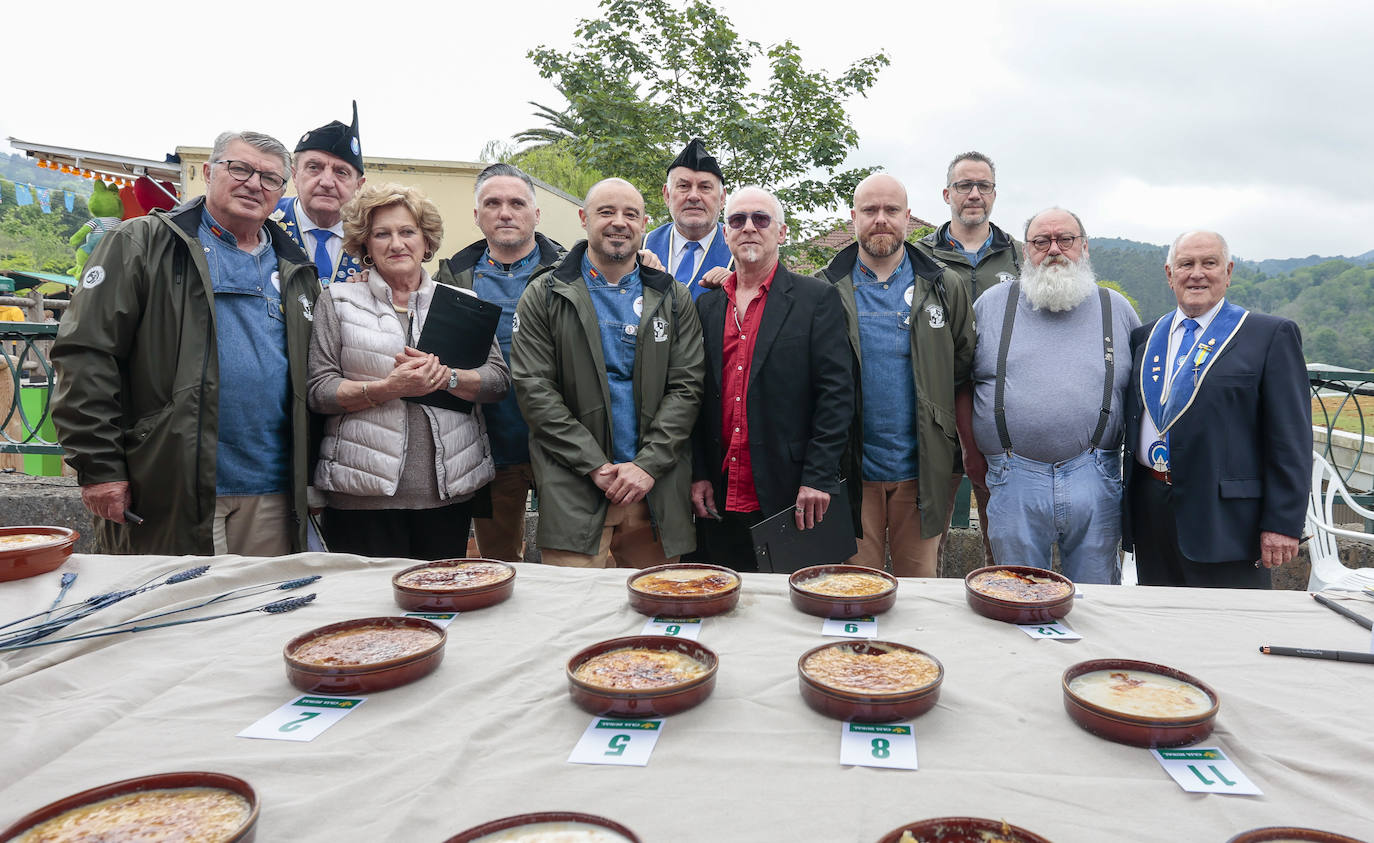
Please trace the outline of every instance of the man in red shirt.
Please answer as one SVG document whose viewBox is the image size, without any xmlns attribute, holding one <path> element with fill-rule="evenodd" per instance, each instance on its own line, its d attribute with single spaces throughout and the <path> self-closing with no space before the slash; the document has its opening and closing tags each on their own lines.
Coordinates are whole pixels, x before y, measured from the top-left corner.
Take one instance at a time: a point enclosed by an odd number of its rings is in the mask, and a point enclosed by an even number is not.
<svg viewBox="0 0 1374 843">
<path fill-rule="evenodd" d="M 706 393 L 694 436 L 692 502 L 699 526 L 699 556 L 741 570 L 758 570 L 748 528 L 787 507 L 794 508 L 798 529 L 811 529 L 827 515 L 831 493 L 838 491 L 844 477 L 857 469 L 846 449 L 855 396 L 840 298 L 832 284 L 793 273 L 779 263 L 779 249 L 787 234 L 782 205 L 772 194 L 754 186 L 734 191 L 726 205 L 725 238 L 737 268 L 720 289 L 708 291 L 697 300 L 706 351 Z M 833 517 L 851 518 L 850 512 L 830 512 Z"/>
</svg>

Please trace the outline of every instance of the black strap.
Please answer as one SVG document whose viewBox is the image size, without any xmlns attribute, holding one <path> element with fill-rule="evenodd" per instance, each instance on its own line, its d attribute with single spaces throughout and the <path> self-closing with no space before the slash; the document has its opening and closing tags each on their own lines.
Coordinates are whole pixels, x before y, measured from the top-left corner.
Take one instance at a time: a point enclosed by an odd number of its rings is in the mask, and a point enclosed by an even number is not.
<svg viewBox="0 0 1374 843">
<path fill-rule="evenodd" d="M 1020 294 L 1019 281 L 1012 281 L 1010 287 L 1002 327 L 997 363 L 994 400 L 994 416 L 1001 446 L 1005 454 L 1012 454 L 1012 445 L 1005 417 L 1004 396 L 1008 353 Z M 1102 324 L 1104 366 L 1105 370 L 1102 399 L 1099 420 L 1090 445 L 1091 449 L 1098 449 L 1109 422 L 1114 384 L 1113 322 L 1110 295 L 1108 289 L 1098 286 Z"/>
<path fill-rule="evenodd" d="M 1103 350 L 1105 369 L 1102 403 L 1098 425 L 1092 437 L 1091 448 L 1095 450 L 1099 447 L 1109 421 L 1114 384 L 1113 324 L 1110 295 L 1106 287 L 1098 287 L 1102 320 Z"/>
<path fill-rule="evenodd" d="M 994 402 L 994 416 L 1002 450 L 1007 454 L 1012 453 L 1012 445 L 1006 423 L 1004 401 L 1007 361 L 1013 327 L 1015 320 L 1020 291 L 1019 281 L 1012 281 L 1009 289 L 1002 327 L 997 363 Z"/>
</svg>

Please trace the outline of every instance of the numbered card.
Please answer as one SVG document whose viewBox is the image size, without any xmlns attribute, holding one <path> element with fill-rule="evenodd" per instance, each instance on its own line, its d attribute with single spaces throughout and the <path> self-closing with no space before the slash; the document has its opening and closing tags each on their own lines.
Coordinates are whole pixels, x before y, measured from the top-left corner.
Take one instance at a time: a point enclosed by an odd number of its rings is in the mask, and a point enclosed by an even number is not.
<svg viewBox="0 0 1374 843">
<path fill-rule="evenodd" d="M 302 696 L 286 704 L 238 733 L 237 737 L 305 742 L 311 741 L 366 701 L 367 697 L 350 698 L 319 696 Z"/>
<path fill-rule="evenodd" d="M 648 635 L 664 635 L 685 638 L 693 641 L 697 640 L 701 630 L 702 618 L 678 618 L 652 617 L 645 625 L 641 634 Z"/>
<path fill-rule="evenodd" d="M 428 620 L 441 628 L 447 628 L 459 614 L 458 612 L 404 612 L 402 616 Z"/>
<path fill-rule="evenodd" d="M 824 619 L 822 627 L 822 635 L 831 636 L 869 639 L 878 637 L 878 624 L 875 616 L 870 615 L 847 619 Z"/>
<path fill-rule="evenodd" d="M 646 766 L 663 726 L 663 719 L 614 719 L 595 717 L 584 732 L 568 758 L 568 763 L 637 766 Z"/>
<path fill-rule="evenodd" d="M 1083 637 L 1068 627 L 1061 620 L 1048 623 L 1018 625 L 1020 629 L 1032 638 L 1041 639 L 1045 638 L 1063 640 L 1077 640 Z"/>
<path fill-rule="evenodd" d="M 916 745 L 912 723 L 872 724 L 847 722 L 842 725 L 840 760 L 841 765 L 851 765 L 913 770 L 918 769 Z"/>
<path fill-rule="evenodd" d="M 1217 747 L 1195 747 L 1186 749 L 1156 749 L 1151 751 L 1174 780 L 1187 792 L 1218 793 L 1241 795 L 1262 795 L 1262 791 L 1230 760 Z"/>
</svg>

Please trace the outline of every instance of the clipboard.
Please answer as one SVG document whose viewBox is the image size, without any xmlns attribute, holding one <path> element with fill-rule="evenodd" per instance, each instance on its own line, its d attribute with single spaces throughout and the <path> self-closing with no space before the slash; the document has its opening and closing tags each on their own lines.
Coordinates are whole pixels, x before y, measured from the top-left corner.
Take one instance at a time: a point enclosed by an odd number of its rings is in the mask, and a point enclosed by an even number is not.
<svg viewBox="0 0 1374 843">
<path fill-rule="evenodd" d="M 796 528 L 795 507 L 790 506 L 758 523 L 750 531 L 755 550 L 755 557 L 759 572 L 790 573 L 812 565 L 842 563 L 856 554 L 857 546 L 846 484 L 841 483 L 838 490 L 832 493 L 825 517 L 814 528 L 803 531 Z"/>
<path fill-rule="evenodd" d="M 426 318 L 425 326 L 416 344 L 418 350 L 436 355 L 444 365 L 459 369 L 472 369 L 486 363 L 501 315 L 500 305 L 482 300 L 470 292 L 437 282 Z M 404 400 L 470 414 L 473 407 L 472 402 L 454 396 L 444 388 L 422 396 L 408 397 Z"/>
</svg>

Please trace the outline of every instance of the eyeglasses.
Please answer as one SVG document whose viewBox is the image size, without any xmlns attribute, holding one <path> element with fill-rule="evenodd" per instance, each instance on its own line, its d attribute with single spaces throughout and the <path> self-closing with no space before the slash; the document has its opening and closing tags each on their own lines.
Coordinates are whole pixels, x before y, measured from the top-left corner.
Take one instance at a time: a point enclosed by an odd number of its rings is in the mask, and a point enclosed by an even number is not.
<svg viewBox="0 0 1374 843">
<path fill-rule="evenodd" d="M 257 170 L 243 162 L 234 160 L 220 160 L 212 163 L 223 164 L 229 175 L 239 182 L 248 182 L 254 174 L 258 175 L 261 186 L 266 190 L 274 192 L 283 188 L 286 182 L 284 178 L 276 173 L 268 171 Z"/>
<path fill-rule="evenodd" d="M 1061 251 L 1066 251 L 1072 248 L 1077 240 L 1086 240 L 1086 237 L 1079 235 L 1059 235 L 1058 237 L 1040 236 L 1028 239 L 1028 243 L 1041 252 L 1048 251 L 1052 243 L 1057 243 Z"/>
<path fill-rule="evenodd" d="M 985 181 L 961 180 L 950 185 L 957 193 L 967 195 L 976 187 L 981 194 L 995 193 L 996 187 L 995 182 Z"/>
<path fill-rule="evenodd" d="M 747 221 L 752 222 L 755 228 L 759 230 L 767 229 L 771 225 L 773 218 L 768 213 L 756 211 L 745 214 L 744 212 L 728 215 L 726 222 L 732 230 L 739 230 L 743 228 Z"/>
</svg>

